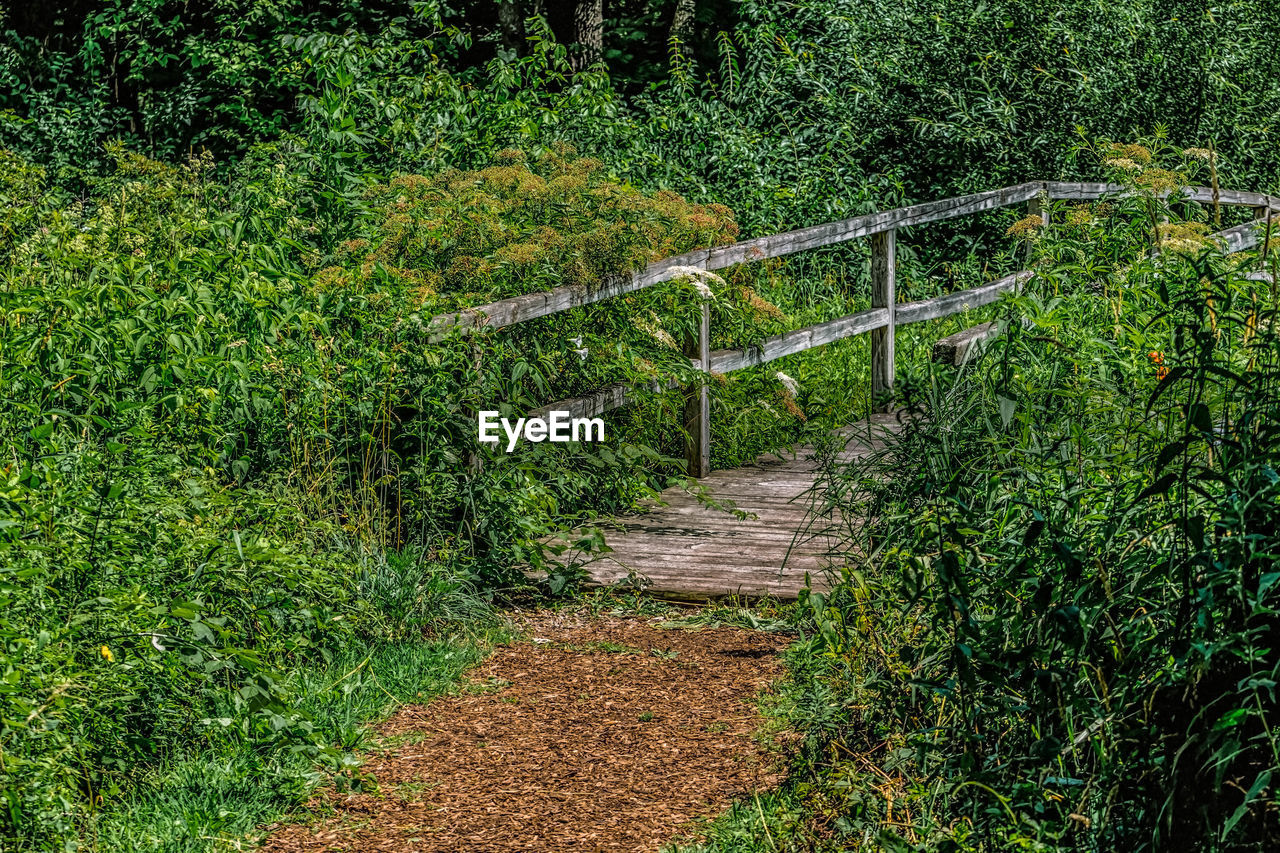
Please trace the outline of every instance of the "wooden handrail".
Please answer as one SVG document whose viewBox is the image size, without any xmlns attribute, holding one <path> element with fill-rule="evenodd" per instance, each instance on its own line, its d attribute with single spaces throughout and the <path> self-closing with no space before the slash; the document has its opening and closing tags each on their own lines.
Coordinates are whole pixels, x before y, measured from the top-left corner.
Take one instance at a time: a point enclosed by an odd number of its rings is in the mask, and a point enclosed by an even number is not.
<svg viewBox="0 0 1280 853">
<path fill-rule="evenodd" d="M 740 263 L 784 256 L 799 251 L 831 245 L 911 226 L 929 223 L 1027 202 L 1045 190 L 1044 182 L 1031 182 L 1010 187 L 938 201 L 923 203 L 763 237 L 711 249 L 708 269 L 714 270 Z"/>
<path fill-rule="evenodd" d="M 581 307 L 671 280 L 681 267 L 713 270 L 849 241 L 874 234 L 1032 201 L 1044 192 L 1049 199 L 1090 200 L 1123 193 L 1127 188 L 1118 184 L 1096 183 L 1030 182 L 1001 189 L 904 207 L 707 249 L 702 249 L 650 263 L 645 269 L 629 274 L 612 276 L 591 288 L 576 285 L 512 297 L 432 317 L 427 324 L 434 342 L 444 339 L 453 329 L 481 328 L 496 329 Z M 1225 206 L 1246 206 L 1280 211 L 1280 198 L 1246 191 L 1219 190 L 1218 203 Z M 1209 187 L 1188 187 L 1181 192 L 1189 200 L 1212 203 L 1215 193 Z"/>
<path fill-rule="evenodd" d="M 830 343 L 844 338 L 888 327 L 889 312 L 886 308 L 880 307 L 859 312 L 774 336 L 750 347 L 718 350 L 710 354 L 711 372 L 722 374 L 767 363 L 776 359 Z"/>
<path fill-rule="evenodd" d="M 751 347 L 716 350 L 709 353 L 710 373 L 721 374 L 764 364 L 782 357 L 887 326 L 888 312 L 883 308 L 866 310 L 771 337 Z M 981 286 L 929 299 L 897 304 L 895 327 L 945 316 L 996 302 L 1002 293 L 1013 291 L 1032 274 L 1028 271 L 1022 271 Z M 593 417 L 636 400 L 626 384 L 619 383 L 587 395 L 558 401 L 530 412 L 529 417 L 546 416 L 553 410 L 567 410 L 575 417 Z M 652 391 L 671 390 L 679 385 L 673 380 L 667 383 L 650 383 Z"/>
<path fill-rule="evenodd" d="M 686 388 L 684 427 L 690 436 L 687 455 L 689 474 L 700 477 L 710 473 L 708 374 L 722 374 L 757 365 L 858 334 L 873 332 L 872 360 L 873 402 L 878 402 L 892 387 L 894 375 L 894 331 L 897 326 L 943 317 L 997 301 L 1002 293 L 1016 291 L 1033 274 L 1026 269 L 974 288 L 907 303 L 895 302 L 895 229 L 1027 202 L 1029 214 L 1048 222 L 1048 211 L 1041 199 L 1089 200 L 1126 193 L 1124 185 L 1100 183 L 1031 182 L 988 192 L 905 207 L 694 252 L 661 260 L 629 276 L 613 276 L 594 289 L 573 286 L 496 301 L 460 312 L 435 316 L 430 322 L 433 340 L 441 340 L 454 330 L 481 327 L 498 328 L 576 308 L 639 290 L 680 275 L 679 267 L 712 270 L 872 236 L 873 306 L 866 310 L 774 336 L 750 347 L 709 351 L 709 312 L 704 304 L 696 336 L 684 345 L 693 367 L 704 375 L 700 382 Z M 1252 192 L 1188 186 L 1179 193 L 1186 200 L 1255 208 L 1255 220 L 1214 234 L 1228 252 L 1238 252 L 1258 244 L 1258 220 L 1271 212 L 1280 213 L 1280 198 Z M 575 417 L 592 417 L 634 401 L 633 390 L 621 382 L 590 394 L 553 403 L 532 412 L 532 417 L 563 409 Z M 678 387 L 676 380 L 649 382 L 655 391 Z"/>
</svg>

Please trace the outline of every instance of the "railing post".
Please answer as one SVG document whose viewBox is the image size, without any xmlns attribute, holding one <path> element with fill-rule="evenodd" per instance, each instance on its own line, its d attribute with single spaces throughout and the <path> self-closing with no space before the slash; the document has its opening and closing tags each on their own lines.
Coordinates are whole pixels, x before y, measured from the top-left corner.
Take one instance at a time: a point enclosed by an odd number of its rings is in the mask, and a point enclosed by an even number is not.
<svg viewBox="0 0 1280 853">
<path fill-rule="evenodd" d="M 702 373 L 695 382 L 685 388 L 684 427 L 686 434 L 686 450 L 687 472 L 690 477 L 701 478 L 710 475 L 710 419 L 708 385 L 710 365 L 710 303 L 704 300 L 701 304 L 697 333 L 685 341 L 685 354 L 691 358 Z"/>
<path fill-rule="evenodd" d="M 895 355 L 894 350 L 896 317 L 895 266 L 896 230 L 891 229 L 871 235 L 871 274 L 872 280 L 871 307 L 887 309 L 887 325 L 873 330 L 870 334 L 871 356 L 871 393 L 873 410 L 879 412 L 888 411 L 895 377 Z"/>
<path fill-rule="evenodd" d="M 1028 216 L 1039 216 L 1042 226 L 1047 227 L 1050 220 L 1047 193 L 1047 189 L 1030 199 L 1027 203 L 1027 210 Z M 1032 241 L 1027 241 L 1026 248 L 1026 263 L 1031 263 L 1033 248 Z"/>
<path fill-rule="evenodd" d="M 1049 223 L 1049 209 L 1047 203 L 1046 193 L 1042 192 L 1028 201 L 1027 206 L 1028 215 L 1032 216 L 1039 215 L 1042 225 L 1047 226 Z"/>
<path fill-rule="evenodd" d="M 472 367 L 475 372 L 475 376 L 479 378 L 484 362 L 484 350 L 478 334 L 471 334 L 470 338 L 472 354 Z M 467 470 L 472 475 L 480 475 L 483 470 L 483 458 L 480 444 L 477 442 L 474 448 L 467 453 Z M 469 405 L 464 407 L 464 412 L 468 420 L 474 426 L 479 412 Z"/>
</svg>

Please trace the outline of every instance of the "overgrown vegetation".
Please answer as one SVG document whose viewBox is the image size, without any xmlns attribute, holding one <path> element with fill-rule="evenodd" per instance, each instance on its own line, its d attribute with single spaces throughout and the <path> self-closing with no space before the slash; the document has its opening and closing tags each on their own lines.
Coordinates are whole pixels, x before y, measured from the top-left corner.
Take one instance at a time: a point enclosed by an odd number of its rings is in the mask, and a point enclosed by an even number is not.
<svg viewBox="0 0 1280 853">
<path fill-rule="evenodd" d="M 893 480 L 833 469 L 829 501 L 871 513 L 871 560 L 829 597 L 806 601 L 817 634 L 795 656 L 812 778 L 756 809 L 770 843 L 873 842 L 886 826 L 915 845 L 1152 847 L 1190 836 L 1225 848 L 1273 838 L 1272 619 L 1274 291 L 1245 273 L 1269 268 L 1256 254 L 1232 260 L 1203 244 L 1214 211 L 1162 202 L 1163 190 L 1204 176 L 1209 156 L 1224 187 L 1276 189 L 1273 131 L 1280 109 L 1274 14 L 1259 0 L 1206 9 L 1191 4 L 995 3 L 700 2 L 679 30 L 672 1 L 606 3 L 603 63 L 586 69 L 556 10 L 540 20 L 535 4 L 221 2 L 207 4 L 59 2 L 15 7 L 0 20 L 0 783 L 0 839 L 14 849 L 186 849 L 247 830 L 306 795 L 317 771 L 359 785 L 349 753 L 380 704 L 442 689 L 489 636 L 492 600 L 528 587 L 517 567 L 540 560 L 540 535 L 622 509 L 682 477 L 678 396 L 655 391 L 611 415 L 602 445 L 533 445 L 470 465 L 478 408 L 517 413 L 608 385 L 688 376 L 680 345 L 710 298 L 715 347 L 729 347 L 868 307 L 868 249 L 856 243 L 723 271 L 723 280 L 684 280 L 501 331 L 436 339 L 430 317 L 508 296 L 594 281 L 693 248 L 1031 179 L 1116 177 L 1137 194 L 1060 212 L 1047 232 L 1004 211 L 899 237 L 899 294 L 908 300 L 975 285 L 1036 259 L 1035 284 L 1011 304 L 898 335 L 908 402 L 920 409 L 887 460 Z M 867 344 L 858 338 L 715 382 L 714 465 L 724 468 L 855 418 L 866 410 Z M 936 336 L 999 314 L 1012 330 L 978 368 L 952 378 L 929 372 L 923 354 Z M 1072 154 L 1081 138 L 1133 139 L 1158 129 L 1161 145 Z M 266 780 L 226 817 L 212 803 L 247 777 Z M 491 5 L 530 13 L 516 30 Z M 204 816 L 174 830 L 174 811 Z M 882 763 L 847 763 L 849 749 Z"/>
<path fill-rule="evenodd" d="M 831 468 L 825 496 L 874 521 L 857 534 L 871 557 L 829 597 L 809 597 L 820 631 L 814 640 L 826 712 L 812 720 L 813 752 L 823 769 L 822 801 L 843 815 L 843 832 L 886 831 L 880 842 L 893 849 L 1152 849 L 1265 850 L 1276 845 L 1275 645 L 1278 421 L 1276 297 L 1273 252 L 1228 256 L 1204 236 L 1212 227 L 1212 208 L 1166 204 L 1158 193 L 1186 181 L 1207 151 L 1170 152 L 1133 145 L 1102 148 L 1103 165 L 1132 188 L 1131 195 L 1055 211 L 1055 224 L 1034 234 L 1035 279 L 1003 308 L 1008 330 L 977 364 L 954 375 L 939 371 L 911 390 L 911 415 L 883 455 L 866 467 Z"/>
<path fill-rule="evenodd" d="M 211 181 L 199 160 L 178 168 L 122 152 L 93 205 L 56 206 L 42 192 L 40 170 L 12 157 L 5 176 L 15 226 L 8 241 L 3 329 L 5 399 L 0 418 L 8 454 L 5 476 L 5 648 L 10 692 L 4 693 L 6 828 L 38 841 L 77 831 L 81 806 L 128 791 L 174 757 L 245 743 L 343 761 L 293 696 L 287 672 L 321 663 L 344 648 L 472 623 L 481 610 L 476 583 L 500 581 L 553 514 L 539 503 L 598 481 L 603 492 L 616 472 L 592 473 L 582 459 L 543 459 L 542 473 L 558 470 L 571 487 L 531 476 L 529 456 L 474 477 L 461 462 L 475 427 L 466 407 L 486 398 L 468 347 L 430 345 L 420 312 L 450 295 L 452 265 L 421 254 L 446 242 L 463 264 L 488 264 L 512 243 L 485 244 L 483 234 L 549 231 L 545 258 L 492 264 L 493 287 L 531 289 L 633 266 L 649 197 L 594 177 L 590 198 L 544 198 L 556 215 L 482 206 L 472 188 L 510 173 L 541 181 L 523 167 L 430 180 L 408 177 L 369 189 L 371 258 L 344 242 L 329 261 L 312 240 L 320 230 L 299 216 L 296 175 L 264 150 L 262 163 L 230 185 Z M 701 213 L 672 195 L 658 200 L 670 239 L 696 244 L 733 225 L 723 214 Z M 508 399 L 538 392 L 538 359 L 521 357 L 518 341 L 495 346 Z M 455 202 L 471 214 L 468 227 L 435 225 L 403 196 L 433 186 L 447 190 L 434 215 Z M 585 186 L 594 165 L 549 154 L 543 160 L 570 180 L 566 193 Z M 597 268 L 581 270 L 580 254 L 557 247 L 578 233 L 593 241 Z M 527 383 L 512 364 L 535 364 Z M 686 235 L 677 224 L 683 215 L 694 221 Z M 444 270 L 438 289 L 424 280 Z"/>
</svg>

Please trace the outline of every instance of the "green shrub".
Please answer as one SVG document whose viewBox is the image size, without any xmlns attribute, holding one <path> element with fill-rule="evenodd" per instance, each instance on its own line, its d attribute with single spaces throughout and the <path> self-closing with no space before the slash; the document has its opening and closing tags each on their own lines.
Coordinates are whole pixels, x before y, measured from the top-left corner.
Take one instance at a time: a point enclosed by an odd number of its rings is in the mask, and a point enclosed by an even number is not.
<svg viewBox="0 0 1280 853">
<path fill-rule="evenodd" d="M 476 172 L 447 171 L 433 177 L 402 175 L 367 189 L 364 201 L 376 223 L 372 241 L 356 240 L 341 249 L 361 262 L 357 281 L 381 272 L 415 285 L 426 309 L 436 311 L 563 285 L 594 286 L 610 276 L 640 268 L 652 261 L 734 239 L 738 232 L 730 211 L 721 205 L 690 205 L 672 192 L 646 193 L 610 178 L 596 159 L 574 158 L 572 149 L 560 145 L 529 163 L 525 153 L 512 148 L 499 153 L 497 164 Z"/>
<path fill-rule="evenodd" d="M 673 194 L 646 194 L 608 177 L 592 162 L 549 151 L 530 170 L 515 151 L 489 170 L 372 183 L 343 240 L 331 243 L 312 203 L 311 152 L 281 146 L 259 149 L 230 182 L 218 181 L 207 155 L 175 167 L 112 147 L 117 168 L 74 203 L 42 188 L 40 171 L 13 155 L 0 156 L 0 188 L 12 200 L 0 260 L 0 435 L 5 459 L 0 478 L 0 748 L 0 838 L 41 848 L 75 836 L 93 808 L 120 800 L 166 763 L 206 751 L 299 752 L 340 770 L 345 760 L 298 705 L 295 674 L 359 643 L 407 640 L 485 615 L 476 584 L 523 582 L 513 566 L 537 557 L 537 537 L 589 507 L 626 506 L 676 465 L 621 434 L 587 454 L 543 446 L 468 469 L 479 404 L 527 407 L 553 401 L 557 394 L 628 378 L 645 355 L 677 365 L 682 356 L 658 340 L 690 319 L 698 300 L 687 281 L 638 297 L 656 324 L 615 338 L 613 349 L 584 364 L 554 332 L 566 317 L 511 335 L 476 338 L 488 357 L 478 371 L 471 344 L 430 340 L 426 322 L 435 310 L 630 270 L 659 255 L 733 238 L 728 210 L 689 205 Z M 461 256 L 493 266 L 489 284 L 447 278 Z M 512 250 L 545 236 L 545 258 L 522 267 Z M 612 327 L 628 326 L 628 313 L 597 308 Z M 546 190 L 541 200 L 516 192 L 516 183 Z M 437 279 L 441 292 L 425 294 L 424 281 Z"/>
<path fill-rule="evenodd" d="M 814 734 L 852 749 L 886 739 L 883 766 L 894 775 L 913 822 L 902 832 L 936 849 L 1269 849 L 1275 844 L 1277 675 L 1274 555 L 1279 544 L 1280 352 L 1274 284 L 1248 277 L 1263 260 L 1258 252 L 1230 257 L 1203 238 L 1212 210 L 1162 203 L 1158 194 L 1198 161 L 1199 152 L 1158 152 L 1175 167 L 1138 162 L 1114 145 L 1098 151 L 1134 194 L 1057 211 L 1059 223 L 1034 236 L 1037 276 L 1004 310 L 1008 330 L 979 363 L 950 377 L 938 373 L 913 391 L 916 412 L 870 470 L 831 470 L 828 494 L 847 506 L 867 494 L 869 570 L 852 575 L 828 600 L 811 599 L 833 678 L 851 692 L 836 726 Z M 866 786 L 856 782 L 844 804 L 851 821 L 874 825 L 885 816 L 865 806 Z"/>
</svg>

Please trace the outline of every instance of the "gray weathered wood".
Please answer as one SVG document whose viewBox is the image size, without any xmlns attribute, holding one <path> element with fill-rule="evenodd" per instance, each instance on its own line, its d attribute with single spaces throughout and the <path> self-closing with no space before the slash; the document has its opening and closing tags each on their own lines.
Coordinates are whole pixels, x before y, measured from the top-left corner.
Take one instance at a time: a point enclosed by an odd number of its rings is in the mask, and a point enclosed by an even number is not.
<svg viewBox="0 0 1280 853">
<path fill-rule="evenodd" d="M 782 528 L 775 524 L 754 520 L 738 521 L 732 530 L 715 525 L 700 524 L 695 518 L 674 525 L 667 519 L 652 522 L 641 515 L 634 520 L 605 526 L 604 531 L 627 535 L 635 533 L 664 535 L 682 539 L 692 538 L 718 540 L 724 542 L 746 541 L 768 543 L 784 540 L 789 542 L 797 540 L 796 531 Z M 818 534 L 811 538 L 820 539 L 831 538 L 825 534 Z"/>
<path fill-rule="evenodd" d="M 1254 220 L 1243 224 L 1214 233 L 1210 238 L 1216 240 L 1227 252 L 1232 253 L 1246 250 L 1257 246 L 1263 223 Z"/>
<path fill-rule="evenodd" d="M 553 411 L 568 411 L 571 417 L 594 417 L 635 401 L 635 387 L 622 383 L 618 383 L 588 394 L 573 398 L 568 398 L 543 406 L 528 413 L 527 417 L 538 417 L 545 418 Z M 648 390 L 653 393 L 660 393 L 679 387 L 680 383 L 674 379 L 668 379 L 664 381 L 655 381 L 648 384 Z"/>
<path fill-rule="evenodd" d="M 587 395 L 558 401 L 529 412 L 528 417 L 547 418 L 552 411 L 567 411 L 573 418 L 592 418 L 632 401 L 631 388 L 621 382 Z"/>
<path fill-rule="evenodd" d="M 692 536 L 671 535 L 669 531 L 658 529 L 615 536 L 610 546 L 615 550 L 605 558 L 610 559 L 626 556 L 638 558 L 650 564 L 671 560 L 677 561 L 699 557 L 713 557 L 719 566 L 759 567 L 762 562 L 760 555 L 777 555 L 779 558 L 773 568 L 777 570 L 784 568 L 788 548 L 791 544 L 792 557 L 822 557 L 829 548 L 825 542 L 819 543 L 810 540 L 778 539 L 752 541 Z M 645 539 L 659 538 L 663 541 L 662 550 L 655 552 Z"/>
<path fill-rule="evenodd" d="M 744 349 L 715 350 L 711 355 L 711 370 L 715 373 L 725 373 L 757 365 L 883 326 L 888 322 L 888 311 L 884 309 L 871 309 L 768 338 L 760 344 Z"/>
<path fill-rule="evenodd" d="M 685 353 L 700 372 L 699 377 L 685 389 L 684 425 L 686 436 L 686 471 L 689 476 L 697 478 L 706 477 L 711 472 L 710 459 L 710 411 L 707 375 L 710 369 L 710 303 L 704 300 L 700 306 L 700 315 L 696 333 L 685 345 Z"/>
<path fill-rule="evenodd" d="M 1045 182 L 1046 193 L 1049 199 L 1058 200 L 1094 200 L 1107 195 L 1117 195 L 1127 191 L 1127 186 L 1120 184 L 1089 182 Z"/>
<path fill-rule="evenodd" d="M 723 479 L 711 480 L 706 477 L 701 485 L 711 488 L 718 498 L 737 501 L 741 498 L 747 498 L 753 503 L 762 501 L 781 508 L 790 507 L 800 511 L 807 511 L 808 505 L 806 493 L 812 486 L 811 478 L 803 483 L 789 484 L 767 482 L 750 485 Z M 663 496 L 663 503 L 657 504 L 669 508 L 673 511 L 683 508 L 702 508 L 703 504 L 693 495 L 682 496 Z"/>
<path fill-rule="evenodd" d="M 632 274 L 611 277 L 594 287 L 571 286 L 505 299 L 434 317 L 427 323 L 431 342 L 444 340 L 452 330 L 482 327 L 499 328 L 584 306 L 670 280 L 684 267 L 712 270 L 834 244 L 903 227 L 923 224 L 1031 201 L 1043 193 L 1050 199 L 1090 200 L 1127 191 L 1123 185 L 1102 183 L 1033 182 L 950 199 L 923 203 L 763 237 L 659 260 Z M 1280 198 L 1247 191 L 1219 190 L 1220 204 L 1266 207 L 1280 213 Z M 1187 199 L 1204 202 L 1213 200 L 1213 191 L 1206 187 L 1192 187 L 1182 190 Z"/>
<path fill-rule="evenodd" d="M 1120 196 L 1130 192 L 1124 184 L 1097 183 L 1046 182 L 1045 186 L 1048 198 L 1070 200 L 1093 200 L 1106 196 Z M 1216 203 L 1227 206 L 1269 207 L 1274 210 L 1280 210 L 1280 198 L 1261 193 L 1237 190 L 1218 189 Z M 1204 203 L 1212 203 L 1216 200 L 1214 191 L 1211 187 L 1196 186 L 1183 188 L 1179 194 L 1183 199 Z"/>
<path fill-rule="evenodd" d="M 705 269 L 709 250 L 701 249 L 686 254 L 660 260 L 635 273 L 610 277 L 596 287 L 568 286 L 496 301 L 458 312 L 434 316 L 428 323 L 432 341 L 444 339 L 452 329 L 475 327 L 499 328 L 584 306 L 639 290 L 669 280 L 678 275 L 680 266 Z"/>
<path fill-rule="evenodd" d="M 1031 271 L 1020 271 L 981 286 L 944 295 L 930 299 L 898 304 L 896 308 L 896 325 L 904 325 L 921 321 L 937 319 L 996 302 L 1003 293 L 1016 291 L 1031 275 Z"/>
<path fill-rule="evenodd" d="M 611 551 L 583 566 L 592 583 L 606 585 L 627 580 L 629 576 L 649 579 L 651 593 L 670 598 L 706 599 L 733 595 L 795 597 L 806 581 L 806 573 L 816 590 L 828 588 L 828 570 L 837 568 L 852 555 L 832 551 L 842 543 L 831 527 L 841 521 L 818 514 L 804 502 L 765 497 L 766 492 L 802 494 L 812 487 L 819 473 L 810 449 L 802 448 L 794 454 L 762 456 L 754 465 L 715 472 L 701 483 L 717 499 L 724 500 L 731 492 L 742 496 L 732 498 L 739 508 L 756 516 L 747 520 L 704 506 L 681 488 L 669 489 L 661 495 L 666 504 L 601 526 Z M 896 417 L 873 414 L 864 435 L 847 435 L 848 449 L 858 453 L 872 453 L 880 443 L 882 432 L 896 429 Z M 561 542 L 574 541 L 580 530 L 556 537 Z M 578 555 L 567 553 L 553 560 L 564 562 Z"/>
<path fill-rule="evenodd" d="M 939 221 L 1028 201 L 1044 189 L 1044 182 L 1031 182 L 1018 185 L 955 198 L 923 203 L 763 237 L 711 249 L 706 269 L 715 270 L 741 263 L 782 256 L 812 248 L 830 245 L 899 228 Z"/>
<path fill-rule="evenodd" d="M 895 328 L 896 231 L 889 230 L 872 236 L 871 279 L 871 303 L 873 309 L 884 309 L 887 313 L 885 325 L 872 330 L 870 335 L 871 393 L 873 411 L 882 412 L 889 410 L 895 375 Z"/>
<path fill-rule="evenodd" d="M 1224 206 L 1245 206 L 1257 208 L 1268 208 L 1280 210 L 1280 198 L 1261 193 L 1247 191 L 1224 189 L 1218 189 L 1218 203 Z M 1182 197 L 1199 202 L 1213 202 L 1213 189 L 1206 187 L 1188 187 L 1183 189 L 1181 193 Z"/>
<path fill-rule="evenodd" d="M 1041 193 L 1029 200 L 1027 204 L 1028 216 L 1039 216 L 1041 220 L 1042 225 L 1047 226 L 1050 219 L 1047 193 Z"/>
<path fill-rule="evenodd" d="M 996 320 L 987 323 L 971 327 L 937 341 L 932 351 L 932 361 L 939 363 L 958 366 L 963 364 L 980 351 L 984 343 L 999 334 L 1001 328 Z"/>
<path fill-rule="evenodd" d="M 719 481 L 712 483 L 702 482 L 718 495 L 734 501 L 746 500 L 750 502 L 765 501 L 780 507 L 789 506 L 798 512 L 807 511 L 809 503 L 807 492 L 812 486 L 811 478 L 801 483 L 788 480 L 772 483 L 767 477 L 753 484 Z M 689 503 L 690 508 L 696 504 Z"/>
</svg>

